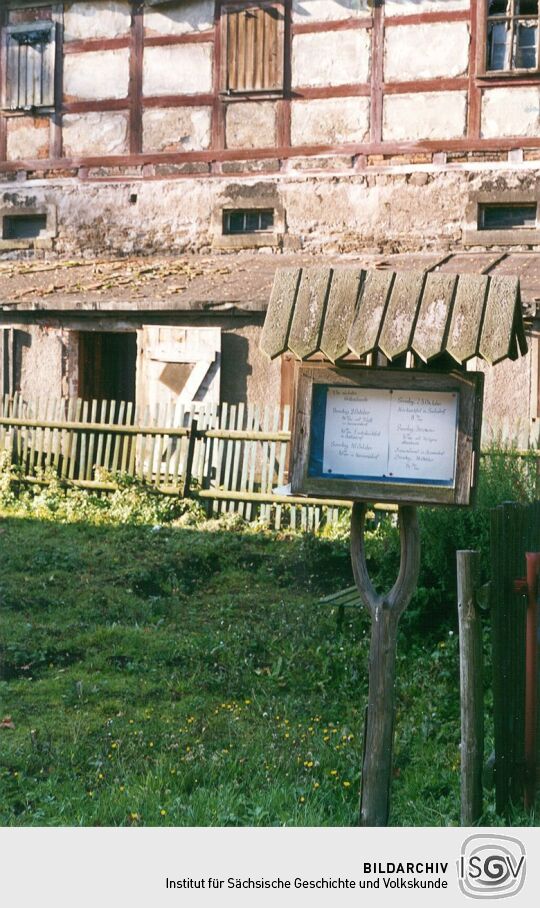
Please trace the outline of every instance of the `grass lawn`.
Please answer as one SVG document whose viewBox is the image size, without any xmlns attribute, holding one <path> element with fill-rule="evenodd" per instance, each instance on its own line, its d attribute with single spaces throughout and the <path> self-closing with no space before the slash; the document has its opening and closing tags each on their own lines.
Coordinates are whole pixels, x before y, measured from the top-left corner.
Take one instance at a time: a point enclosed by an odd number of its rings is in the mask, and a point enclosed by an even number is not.
<svg viewBox="0 0 540 908">
<path fill-rule="evenodd" d="M 367 691 L 368 617 L 350 609 L 339 633 L 333 608 L 317 603 L 320 596 L 352 584 L 346 543 L 313 538 L 220 528 L 215 523 L 196 528 L 68 524 L 4 515 L 0 520 L 2 570 L 0 578 L 0 825 L 354 825 L 357 820 L 363 722 Z M 401 636 L 398 669 L 398 705 L 391 823 L 395 825 L 446 825 L 459 821 L 459 717 L 457 640 L 448 630 L 420 645 L 418 635 Z"/>
</svg>

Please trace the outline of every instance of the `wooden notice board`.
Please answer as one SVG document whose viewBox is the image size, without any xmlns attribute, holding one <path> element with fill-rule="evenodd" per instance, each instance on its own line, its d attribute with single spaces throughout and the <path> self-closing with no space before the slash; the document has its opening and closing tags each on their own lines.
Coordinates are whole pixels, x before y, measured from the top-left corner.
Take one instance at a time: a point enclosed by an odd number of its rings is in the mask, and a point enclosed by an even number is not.
<svg viewBox="0 0 540 908">
<path fill-rule="evenodd" d="M 426 370 L 377 369 L 357 367 L 350 368 L 311 365 L 300 367 L 297 386 L 293 447 L 292 493 L 354 500 L 372 500 L 402 503 L 470 505 L 473 501 L 477 477 L 483 391 L 483 374 L 467 372 L 432 373 Z"/>
</svg>

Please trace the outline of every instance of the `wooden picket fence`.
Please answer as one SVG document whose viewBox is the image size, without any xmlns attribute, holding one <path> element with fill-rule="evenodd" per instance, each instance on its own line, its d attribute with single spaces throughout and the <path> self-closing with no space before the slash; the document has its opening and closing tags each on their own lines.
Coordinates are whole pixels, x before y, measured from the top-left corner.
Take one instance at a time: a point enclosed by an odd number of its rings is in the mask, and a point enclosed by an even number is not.
<svg viewBox="0 0 540 908">
<path fill-rule="evenodd" d="M 340 507 L 351 507 L 348 503 L 288 497 L 272 491 L 286 482 L 290 441 L 290 408 L 268 407 L 241 404 L 170 403 L 142 410 L 125 401 L 85 401 L 78 399 L 47 399 L 27 401 L 16 395 L 0 400 L 0 450 L 9 450 L 24 482 L 47 484 L 52 474 L 67 484 L 107 492 L 117 489 L 116 473 L 128 473 L 166 494 L 189 494 L 200 499 L 210 514 L 237 513 L 249 521 L 256 520 L 278 529 L 285 525 L 306 530 L 315 530 L 324 522 L 337 522 Z"/>
</svg>

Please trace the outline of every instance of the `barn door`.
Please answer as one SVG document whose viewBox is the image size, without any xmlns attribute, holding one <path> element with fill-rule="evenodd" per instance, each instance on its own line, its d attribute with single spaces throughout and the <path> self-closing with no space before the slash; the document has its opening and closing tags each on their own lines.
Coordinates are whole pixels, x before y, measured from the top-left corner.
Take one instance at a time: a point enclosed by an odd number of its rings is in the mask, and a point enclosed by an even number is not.
<svg viewBox="0 0 540 908">
<path fill-rule="evenodd" d="M 159 326 L 144 326 L 139 335 L 137 390 L 137 399 L 141 408 L 149 406 L 153 412 L 155 407 L 173 401 L 188 404 L 192 401 L 219 404 L 220 394 L 221 334 L 220 328 L 207 328 Z"/>
</svg>

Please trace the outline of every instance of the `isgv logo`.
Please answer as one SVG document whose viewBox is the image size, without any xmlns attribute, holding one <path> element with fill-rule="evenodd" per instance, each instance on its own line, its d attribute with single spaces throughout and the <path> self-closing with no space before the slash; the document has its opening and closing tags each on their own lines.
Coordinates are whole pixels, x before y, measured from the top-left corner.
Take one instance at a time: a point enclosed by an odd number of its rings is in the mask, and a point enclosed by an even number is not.
<svg viewBox="0 0 540 908">
<path fill-rule="evenodd" d="M 464 895 L 472 898 L 487 899 L 499 899 L 515 895 L 522 889 L 525 880 L 526 868 L 526 855 L 524 846 L 518 839 L 500 835 L 483 835 L 479 834 L 468 837 L 462 845 L 458 868 L 459 886 Z"/>
</svg>

